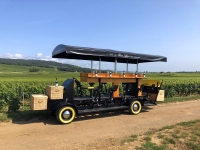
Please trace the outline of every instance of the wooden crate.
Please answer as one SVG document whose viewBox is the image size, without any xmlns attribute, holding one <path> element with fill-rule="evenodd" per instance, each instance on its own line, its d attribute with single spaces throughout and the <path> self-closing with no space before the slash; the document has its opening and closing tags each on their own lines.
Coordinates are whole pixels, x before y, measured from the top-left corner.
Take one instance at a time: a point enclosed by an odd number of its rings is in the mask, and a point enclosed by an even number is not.
<svg viewBox="0 0 200 150">
<path fill-rule="evenodd" d="M 52 100 L 63 99 L 63 95 L 64 87 L 62 86 L 47 86 L 46 89 L 46 94 L 48 97 L 48 98 Z"/>
<path fill-rule="evenodd" d="M 31 97 L 31 109 L 34 110 L 46 110 L 47 108 L 47 103 L 48 97 L 46 95 L 38 94 L 32 94 Z"/>
<path fill-rule="evenodd" d="M 165 91 L 163 90 L 159 90 L 157 98 L 157 101 L 164 101 L 164 95 Z"/>
</svg>

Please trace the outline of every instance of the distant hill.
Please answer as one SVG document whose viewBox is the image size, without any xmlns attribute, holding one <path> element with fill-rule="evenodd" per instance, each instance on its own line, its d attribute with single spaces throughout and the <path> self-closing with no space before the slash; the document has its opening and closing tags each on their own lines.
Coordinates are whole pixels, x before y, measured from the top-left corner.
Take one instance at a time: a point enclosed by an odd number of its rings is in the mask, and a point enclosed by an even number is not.
<svg viewBox="0 0 200 150">
<path fill-rule="evenodd" d="M 11 65 L 24 66 L 37 67 L 50 68 L 54 68 L 56 67 L 58 71 L 77 72 L 75 71 L 80 72 L 91 72 L 91 69 L 87 68 L 84 68 L 73 65 L 68 64 L 64 64 L 56 62 L 51 61 L 37 60 L 33 60 L 17 59 L 10 59 L 0 58 L 0 64 Z"/>
</svg>

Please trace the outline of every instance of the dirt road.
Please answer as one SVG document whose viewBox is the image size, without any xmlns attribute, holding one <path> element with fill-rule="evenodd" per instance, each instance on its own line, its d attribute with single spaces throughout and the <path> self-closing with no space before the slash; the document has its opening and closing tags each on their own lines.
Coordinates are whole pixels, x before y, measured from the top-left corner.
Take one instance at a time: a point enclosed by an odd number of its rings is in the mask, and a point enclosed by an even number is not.
<svg viewBox="0 0 200 150">
<path fill-rule="evenodd" d="M 124 138 L 133 134 L 140 134 L 154 128 L 158 128 L 163 126 L 170 125 L 180 122 L 193 120 L 196 119 L 200 119 L 200 100 L 194 100 L 196 101 L 182 102 L 178 103 L 162 104 L 155 106 L 151 106 L 143 108 L 142 112 L 137 115 L 131 115 L 127 112 L 118 112 L 110 114 L 102 114 L 94 116 L 84 116 L 80 118 L 76 118 L 71 124 L 66 125 L 62 125 L 58 124 L 54 116 L 51 116 L 48 118 L 40 120 L 36 119 L 28 122 L 6 123 L 0 123 L 0 150 L 27 150 L 38 149 L 36 150 L 45 149 L 51 150 L 70 149 L 118 149 L 116 142 Z"/>
</svg>

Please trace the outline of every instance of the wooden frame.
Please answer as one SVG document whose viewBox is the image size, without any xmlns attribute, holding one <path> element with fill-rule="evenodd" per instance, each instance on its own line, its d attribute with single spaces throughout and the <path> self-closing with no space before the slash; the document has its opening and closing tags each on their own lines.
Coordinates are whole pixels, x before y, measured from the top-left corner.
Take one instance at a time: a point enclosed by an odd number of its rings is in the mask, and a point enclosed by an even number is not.
<svg viewBox="0 0 200 150">
<path fill-rule="evenodd" d="M 142 80 L 143 76 L 142 74 L 138 74 L 137 77 L 135 74 L 127 73 L 128 74 L 114 73 L 111 74 L 107 73 L 80 73 L 80 80 L 81 82 L 96 83 L 104 83 L 111 82 L 113 86 L 114 85 L 119 85 L 119 83 L 138 83 L 138 88 L 140 88 L 141 83 L 142 85 Z M 113 96 L 114 98 L 119 97 L 119 87 L 113 94 Z M 143 95 L 142 94 L 139 90 L 138 95 L 139 96 Z"/>
</svg>

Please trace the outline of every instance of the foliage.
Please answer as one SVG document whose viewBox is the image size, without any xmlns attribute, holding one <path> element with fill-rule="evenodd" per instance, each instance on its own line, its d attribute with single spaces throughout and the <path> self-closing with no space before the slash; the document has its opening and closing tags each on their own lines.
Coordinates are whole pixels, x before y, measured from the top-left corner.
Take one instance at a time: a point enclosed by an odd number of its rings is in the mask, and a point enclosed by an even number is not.
<svg viewBox="0 0 200 150">
<path fill-rule="evenodd" d="M 194 73 L 168 73 L 158 74 L 160 73 L 149 74 L 150 77 L 147 79 L 158 79 L 163 80 L 162 89 L 166 90 L 165 91 L 165 97 L 167 98 L 171 98 L 176 96 L 180 97 L 181 96 L 188 96 L 193 95 L 200 94 L 200 73 L 192 72 Z"/>
<path fill-rule="evenodd" d="M 80 72 L 78 71 L 85 72 L 91 72 L 89 68 L 81 68 L 81 69 L 77 67 L 58 67 L 56 68 L 60 71 L 66 71 L 70 72 L 68 71 L 73 72 L 78 72 L 76 71 Z"/>
<path fill-rule="evenodd" d="M 92 71 L 88 68 L 84 68 L 68 64 L 65 64 L 51 61 L 35 60 L 16 59 L 10 59 L 0 58 L 0 64 L 7 65 L 12 65 L 16 67 L 14 69 L 17 73 L 20 69 L 20 67 L 29 66 L 35 67 L 50 68 L 54 69 L 54 67 L 58 67 L 58 71 L 60 69 L 61 71 L 74 72 L 90 72 Z M 35 72 L 37 71 L 32 71 L 28 70 L 31 72 Z M 5 70 L 1 70 L 1 68 L 0 67 L 0 71 L 3 71 Z M 43 70 L 42 68 L 41 70 Z"/>
<path fill-rule="evenodd" d="M 55 79 L 58 78 L 59 80 L 59 85 L 63 85 L 62 84 L 67 78 L 71 78 L 74 77 L 78 78 L 79 73 L 73 73 L 69 72 L 65 73 L 48 73 L 44 72 L 46 73 L 1 73 L 0 76 L 0 111 L 6 111 L 13 112 L 18 110 L 22 101 L 23 97 L 23 93 L 24 95 L 24 99 L 26 99 L 30 100 L 31 93 L 32 94 L 46 94 L 46 86 L 49 85 L 54 85 L 55 83 Z"/>
<path fill-rule="evenodd" d="M 30 67 L 29 72 L 39 72 L 39 69 L 34 67 L 32 68 L 31 69 Z"/>
<path fill-rule="evenodd" d="M 0 99 L 0 110 L 4 109 L 3 108 L 6 104 L 5 100 L 4 99 Z"/>
<path fill-rule="evenodd" d="M 22 99 L 22 93 L 24 93 L 24 99 L 30 99 L 30 94 L 46 94 L 46 85 L 55 85 L 55 78 L 58 78 L 60 86 L 68 78 L 76 77 L 79 81 L 79 72 L 58 72 L 54 73 L 48 72 L 38 72 L 36 73 L 1 73 L 0 76 L 0 111 L 4 107 L 8 107 L 9 111 L 17 111 L 20 105 L 19 105 Z M 162 89 L 166 90 L 165 91 L 165 95 L 166 99 L 170 98 L 183 97 L 183 100 L 187 96 L 196 95 L 200 94 L 200 73 L 162 73 L 164 74 L 156 73 L 148 73 L 147 75 L 148 79 L 163 79 Z M 110 82 L 109 84 L 106 84 L 107 87 L 103 89 L 103 93 L 106 93 L 111 86 Z M 85 94 L 89 94 L 89 90 L 84 90 L 83 93 Z M 120 93 L 123 93 L 122 85 L 120 85 Z M 86 83 L 81 83 L 85 86 L 88 86 L 88 83 L 84 82 Z M 98 83 L 93 86 L 98 86 Z"/>
<path fill-rule="evenodd" d="M 145 144 L 140 147 L 136 147 L 136 150 L 165 150 L 166 148 L 166 146 L 165 145 L 159 146 L 157 144 L 150 142 L 146 142 Z"/>
</svg>

